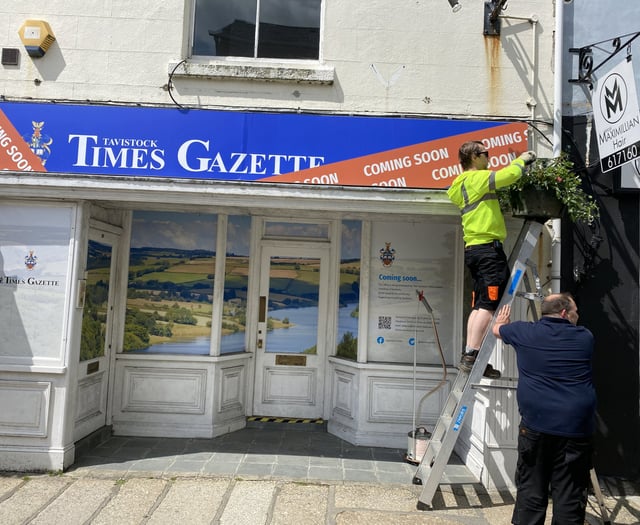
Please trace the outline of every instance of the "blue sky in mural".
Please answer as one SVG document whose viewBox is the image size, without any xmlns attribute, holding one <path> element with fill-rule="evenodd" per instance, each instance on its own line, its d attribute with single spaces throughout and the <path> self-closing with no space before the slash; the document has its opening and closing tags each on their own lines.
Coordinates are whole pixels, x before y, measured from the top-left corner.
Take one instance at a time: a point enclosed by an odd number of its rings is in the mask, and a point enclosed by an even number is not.
<svg viewBox="0 0 640 525">
<path fill-rule="evenodd" d="M 211 251 L 215 251 L 217 226 L 217 215 L 210 214 L 147 211 L 135 211 L 133 218 L 131 245 L 134 248 L 150 247 L 159 248 L 172 248 L 186 250 L 202 249 Z M 247 216 L 230 216 L 228 220 L 228 231 L 227 252 L 244 257 L 249 255 L 251 217 Z M 342 227 L 342 259 L 360 258 L 360 245 L 361 225 L 360 221 L 344 221 Z"/>
<path fill-rule="evenodd" d="M 191 250 L 198 249 L 215 251 L 217 224 L 217 216 L 208 214 L 135 211 L 133 218 L 131 246 L 135 248 L 147 247 L 162 248 L 173 248 L 185 250 Z"/>
</svg>

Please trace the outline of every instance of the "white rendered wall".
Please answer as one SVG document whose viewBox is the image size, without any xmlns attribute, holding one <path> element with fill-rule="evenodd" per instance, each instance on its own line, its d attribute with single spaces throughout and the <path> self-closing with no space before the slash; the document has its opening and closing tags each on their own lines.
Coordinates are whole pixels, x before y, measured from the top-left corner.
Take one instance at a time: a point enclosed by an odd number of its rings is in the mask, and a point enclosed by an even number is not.
<svg viewBox="0 0 640 525">
<path fill-rule="evenodd" d="M 421 0 L 403 3 L 393 8 L 384 0 L 362 2 L 326 0 L 321 35 L 321 64 L 335 69 L 332 84 L 251 81 L 246 79 L 237 80 L 174 78 L 174 95 L 179 104 L 196 107 L 278 109 L 357 113 L 430 115 L 462 118 L 487 117 L 550 120 L 553 89 L 553 5 L 547 1 L 522 1 L 509 6 L 503 14 L 514 18 L 503 19 L 501 37 L 483 36 L 483 2 L 462 1 L 464 8 L 454 15 L 445 0 Z M 88 102 L 111 102 L 173 105 L 167 90 L 169 67 L 187 57 L 192 1 L 136 2 L 61 0 L 36 1 L 10 0 L 0 4 L 0 46 L 20 49 L 20 66 L 5 66 L 0 81 L 0 93 L 9 99 L 66 100 Z M 47 20 L 57 39 L 44 57 L 33 59 L 27 55 L 17 33 L 25 19 Z"/>
</svg>

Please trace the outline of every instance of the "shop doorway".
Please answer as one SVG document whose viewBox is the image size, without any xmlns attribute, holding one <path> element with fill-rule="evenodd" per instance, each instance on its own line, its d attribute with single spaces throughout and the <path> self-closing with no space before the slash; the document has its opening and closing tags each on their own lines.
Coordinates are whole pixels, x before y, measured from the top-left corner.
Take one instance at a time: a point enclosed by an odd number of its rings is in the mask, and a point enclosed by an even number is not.
<svg viewBox="0 0 640 525">
<path fill-rule="evenodd" d="M 327 308 L 329 243 L 313 243 L 277 241 L 262 245 L 259 285 L 259 304 L 255 382 L 253 409 L 254 415 L 300 418 L 321 418 L 323 414 L 324 380 L 327 349 Z"/>
<path fill-rule="evenodd" d="M 80 360 L 77 376 L 77 391 L 74 434 L 74 442 L 79 440 L 107 424 L 109 385 L 112 379 L 113 327 L 113 314 L 115 273 L 119 235 L 112 232 L 90 229 L 87 254 L 80 354 Z"/>
</svg>

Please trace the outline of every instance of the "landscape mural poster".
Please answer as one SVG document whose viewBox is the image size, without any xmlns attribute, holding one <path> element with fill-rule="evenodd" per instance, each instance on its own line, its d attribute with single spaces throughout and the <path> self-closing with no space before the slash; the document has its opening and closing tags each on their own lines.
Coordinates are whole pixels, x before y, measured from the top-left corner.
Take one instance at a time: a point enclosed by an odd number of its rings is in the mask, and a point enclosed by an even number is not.
<svg viewBox="0 0 640 525">
<path fill-rule="evenodd" d="M 210 353 L 216 239 L 217 235 L 217 215 L 213 214 L 136 211 L 133 217 L 131 244 L 129 258 L 129 278 L 123 350 L 127 352 L 190 354 L 206 355 Z"/>
</svg>

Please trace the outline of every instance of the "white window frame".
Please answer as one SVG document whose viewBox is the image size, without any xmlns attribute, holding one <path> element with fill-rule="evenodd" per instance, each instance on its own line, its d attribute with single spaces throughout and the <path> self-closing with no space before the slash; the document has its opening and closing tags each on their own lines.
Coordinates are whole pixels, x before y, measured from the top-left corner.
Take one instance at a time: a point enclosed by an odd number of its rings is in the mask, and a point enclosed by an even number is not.
<svg viewBox="0 0 640 525">
<path fill-rule="evenodd" d="M 178 77 L 213 79 L 239 79 L 320 84 L 333 84 L 335 76 L 335 67 L 323 63 L 323 40 L 326 0 L 322 0 L 320 19 L 319 60 L 258 58 L 244 57 L 226 57 L 195 55 L 191 54 L 193 48 L 195 20 L 195 0 L 189 0 L 189 24 L 186 30 L 188 34 L 188 54 L 186 60 L 173 60 L 168 63 L 168 74 Z"/>
</svg>

